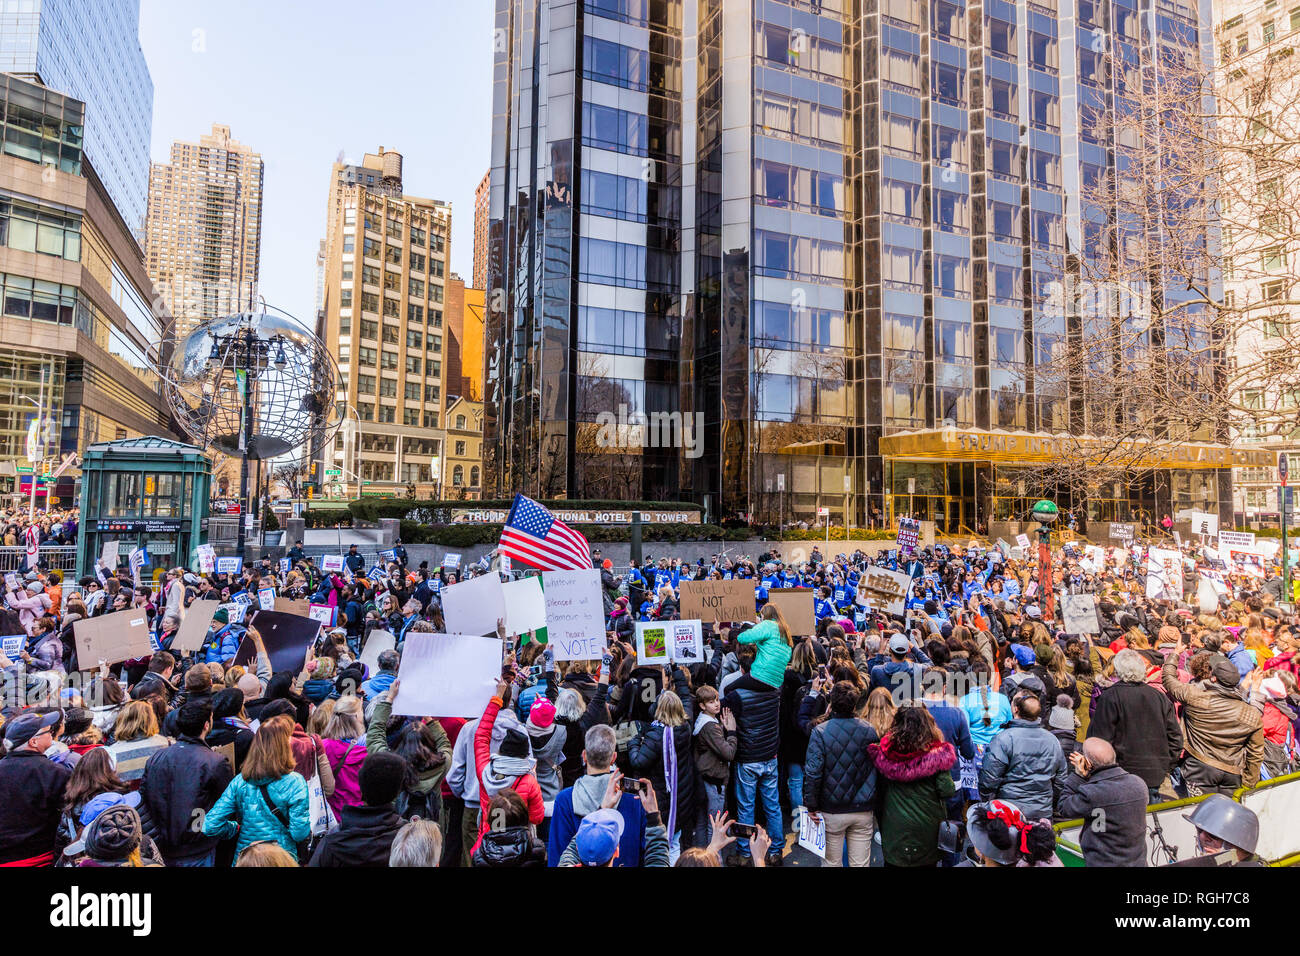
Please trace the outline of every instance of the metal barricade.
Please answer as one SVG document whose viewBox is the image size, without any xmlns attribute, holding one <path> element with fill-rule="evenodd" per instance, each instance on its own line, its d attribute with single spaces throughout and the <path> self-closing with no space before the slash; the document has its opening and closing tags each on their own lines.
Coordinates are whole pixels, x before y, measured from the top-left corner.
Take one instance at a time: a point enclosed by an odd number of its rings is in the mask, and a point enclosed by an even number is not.
<svg viewBox="0 0 1300 956">
<path fill-rule="evenodd" d="M 38 561 L 50 569 L 56 569 L 66 573 L 75 573 L 77 558 L 77 547 L 68 545 L 59 546 L 42 546 L 39 550 Z M 12 547 L 0 546 L 0 573 L 19 570 L 27 560 L 26 548 L 22 546 Z"/>
</svg>

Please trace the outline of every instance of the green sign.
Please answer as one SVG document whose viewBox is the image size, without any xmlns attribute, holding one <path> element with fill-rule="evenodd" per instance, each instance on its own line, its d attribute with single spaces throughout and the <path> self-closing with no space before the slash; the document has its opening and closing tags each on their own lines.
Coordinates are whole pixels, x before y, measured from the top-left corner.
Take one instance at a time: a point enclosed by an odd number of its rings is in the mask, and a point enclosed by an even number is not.
<svg viewBox="0 0 1300 956">
<path fill-rule="evenodd" d="M 341 469 L 328 469 L 324 472 L 327 477 L 332 476 L 341 476 Z"/>
</svg>

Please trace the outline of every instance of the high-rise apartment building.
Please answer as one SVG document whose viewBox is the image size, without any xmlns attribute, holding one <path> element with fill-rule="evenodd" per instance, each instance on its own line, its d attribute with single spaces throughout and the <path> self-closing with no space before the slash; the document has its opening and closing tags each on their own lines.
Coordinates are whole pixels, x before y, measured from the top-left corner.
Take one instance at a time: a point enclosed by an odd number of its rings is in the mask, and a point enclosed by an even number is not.
<svg viewBox="0 0 1300 956">
<path fill-rule="evenodd" d="M 178 341 L 198 323 L 253 307 L 258 280 L 262 208 L 263 166 L 261 155 L 232 138 L 229 126 L 213 125 L 211 134 L 201 136 L 197 143 L 174 142 L 169 163 L 153 163 L 150 179 L 149 210 L 145 250 L 148 269 L 158 291 L 175 317 Z"/>
<path fill-rule="evenodd" d="M 442 453 L 446 391 L 444 308 L 451 220 L 451 205 L 402 194 L 402 154 L 381 148 L 377 154 L 367 154 L 360 165 L 336 162 L 331 171 L 324 271 L 324 302 L 318 329 L 339 362 L 341 377 L 338 399 L 346 419 L 332 446 L 322 450 L 325 470 L 342 472 L 326 480 L 326 492 L 397 495 L 413 484 L 422 497 L 436 493 L 435 461 Z"/>
<path fill-rule="evenodd" d="M 139 245 L 82 146 L 87 105 L 71 97 L 12 76 L 0 76 L 0 344 L 0 476 L 0 487 L 29 494 L 32 466 L 27 458 L 26 437 L 39 400 L 48 423 L 41 457 L 56 460 L 98 442 L 152 435 L 173 437 L 157 370 L 170 316 L 164 304 L 156 303 Z M 36 500 L 72 504 L 76 468 L 66 471 L 52 488 L 38 484 Z"/>
<path fill-rule="evenodd" d="M 486 288 L 487 276 L 490 181 L 490 172 L 485 174 L 475 191 L 474 219 L 474 234 L 472 287 L 481 290 Z"/>
<path fill-rule="evenodd" d="M 149 181 L 153 85 L 138 38 L 139 0 L 0 0 L 0 72 L 18 74 L 87 104 L 83 151 L 137 243 L 143 242 Z"/>
<path fill-rule="evenodd" d="M 507 41 L 496 58 L 490 211 L 488 296 L 484 429 L 485 497 L 525 491 L 545 497 L 695 499 L 718 518 L 815 520 L 821 507 L 840 525 L 912 511 L 952 531 L 1020 517 L 1042 493 L 1034 469 L 1055 456 L 1048 434 L 1072 429 L 1070 399 L 1034 376 L 1081 327 L 1077 307 L 1062 290 L 1100 210 L 1079 209 L 1080 181 L 1091 182 L 1123 150 L 1088 119 L 1100 108 L 1125 109 L 1124 90 L 1164 54 L 1207 55 L 1209 0 L 497 0 L 496 28 Z M 1196 507 L 1216 511 L 1226 499 L 1231 452 L 1208 443 L 1160 467 L 1163 477 L 1072 504 L 1097 521 Z"/>
<path fill-rule="evenodd" d="M 457 274 L 453 273 L 447 282 L 445 318 L 447 331 L 446 348 L 447 387 L 450 395 L 462 396 L 472 401 L 481 402 L 483 387 L 483 348 L 485 324 L 485 290 L 467 287 Z"/>
</svg>

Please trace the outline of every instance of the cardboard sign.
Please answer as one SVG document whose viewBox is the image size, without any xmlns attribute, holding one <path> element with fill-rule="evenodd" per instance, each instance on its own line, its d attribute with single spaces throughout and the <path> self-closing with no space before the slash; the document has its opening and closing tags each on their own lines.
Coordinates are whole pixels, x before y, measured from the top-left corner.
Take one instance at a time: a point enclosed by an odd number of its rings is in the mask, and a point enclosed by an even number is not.
<svg viewBox="0 0 1300 956">
<path fill-rule="evenodd" d="M 216 573 L 221 574 L 238 574 L 242 572 L 243 562 L 242 557 L 236 556 L 224 556 L 216 558 Z"/>
<path fill-rule="evenodd" d="M 724 580 L 680 581 L 680 613 L 686 618 L 696 618 L 706 621 L 734 622 L 755 620 L 754 589 L 750 581 L 742 579 Z"/>
<path fill-rule="evenodd" d="M 186 611 L 172 643 L 172 652 L 178 654 L 183 652 L 197 653 L 206 641 L 209 627 L 216 612 L 221 606 L 217 601 L 195 600 Z"/>
<path fill-rule="evenodd" d="M 225 758 L 231 769 L 232 774 L 236 772 L 235 757 L 235 744 L 233 742 L 210 748 L 215 752 Z"/>
<path fill-rule="evenodd" d="M 378 661 L 379 654 L 396 648 L 396 639 L 390 631 L 376 629 L 372 631 L 362 650 L 359 660 L 367 669 L 367 673 L 373 676 L 379 670 Z"/>
<path fill-rule="evenodd" d="M 511 636 L 539 630 L 547 626 L 546 605 L 540 577 L 531 576 L 514 581 L 503 583 L 501 587 L 505 606 L 505 617 L 506 635 Z"/>
<path fill-rule="evenodd" d="M 1218 532 L 1218 514 L 1193 511 L 1191 515 L 1191 532 L 1198 536 L 1216 536 Z"/>
<path fill-rule="evenodd" d="M 798 845 L 824 860 L 826 856 L 826 840 L 825 821 L 823 816 L 817 824 L 813 822 L 809 813 L 806 812 L 802 814 L 798 841 Z"/>
<path fill-rule="evenodd" d="M 698 620 L 678 620 L 667 622 L 670 630 L 670 651 L 672 659 L 685 667 L 704 662 L 703 652 L 702 622 Z"/>
<path fill-rule="evenodd" d="M 261 635 L 273 672 L 290 672 L 296 675 L 301 671 L 305 662 L 307 649 L 315 640 L 319 633 L 319 625 L 310 619 L 273 611 L 259 611 L 250 625 Z M 245 635 L 233 663 L 243 664 L 251 670 L 255 666 L 256 650 L 251 637 Z"/>
<path fill-rule="evenodd" d="M 263 588 L 258 590 L 257 594 L 259 606 L 261 610 L 272 611 L 275 609 L 276 597 L 276 591 L 272 588 Z"/>
<path fill-rule="evenodd" d="M 816 631 L 814 611 L 814 592 L 808 588 L 775 588 L 769 590 L 768 602 L 776 606 L 785 619 L 792 636 L 800 637 L 813 635 Z"/>
<path fill-rule="evenodd" d="M 600 586 L 600 573 L 596 568 L 570 571 L 544 571 L 542 575 L 548 641 L 556 661 L 571 660 L 601 660 L 607 648 L 606 620 Z"/>
<path fill-rule="evenodd" d="M 444 620 L 448 633 L 484 635 L 496 634 L 498 620 L 506 617 L 506 603 L 499 574 L 485 574 L 442 589 L 441 596 Z"/>
<path fill-rule="evenodd" d="M 911 578 L 908 574 L 881 567 L 872 566 L 864 569 L 859 577 L 857 603 L 860 605 L 877 607 L 887 613 L 902 616 L 904 612 L 904 599 L 911 586 Z"/>
<path fill-rule="evenodd" d="M 1255 547 L 1256 535 L 1252 532 L 1225 531 L 1219 533 L 1218 537 L 1220 548 L 1228 548 L 1251 549 Z"/>
<path fill-rule="evenodd" d="M 1063 631 L 1067 634 L 1081 634 L 1098 635 L 1100 631 L 1094 596 L 1089 594 L 1069 595 L 1062 595 L 1062 611 L 1064 622 Z"/>
<path fill-rule="evenodd" d="M 1031 546 L 1030 538 L 1025 534 L 1021 533 L 1016 536 L 1017 545 L 1024 550 L 1028 550 Z"/>
<path fill-rule="evenodd" d="M 321 567 L 324 572 L 343 572 L 345 565 L 343 555 L 323 555 L 321 559 Z"/>
<path fill-rule="evenodd" d="M 416 633 L 409 634 L 405 642 L 398 677 L 402 687 L 392 709 L 395 715 L 420 716 L 479 717 L 495 691 L 502 667 L 502 644 L 497 639 L 472 635 Z"/>
<path fill-rule="evenodd" d="M 271 609 L 278 612 L 293 614 L 303 617 L 310 617 L 311 603 L 306 599 L 295 600 L 282 596 L 277 596 Z"/>
<path fill-rule="evenodd" d="M 74 622 L 74 637 L 79 663 L 86 669 L 94 669 L 100 660 L 110 664 L 132 659 L 147 657 L 152 654 L 147 617 L 145 609 L 128 609 Z"/>
<path fill-rule="evenodd" d="M 636 622 L 636 646 L 638 663 L 646 665 L 658 665 L 670 663 L 669 625 L 674 622 Z"/>
<path fill-rule="evenodd" d="M 326 627 L 333 627 L 337 619 L 337 608 L 328 605 L 310 604 L 308 611 L 308 618 Z"/>
</svg>

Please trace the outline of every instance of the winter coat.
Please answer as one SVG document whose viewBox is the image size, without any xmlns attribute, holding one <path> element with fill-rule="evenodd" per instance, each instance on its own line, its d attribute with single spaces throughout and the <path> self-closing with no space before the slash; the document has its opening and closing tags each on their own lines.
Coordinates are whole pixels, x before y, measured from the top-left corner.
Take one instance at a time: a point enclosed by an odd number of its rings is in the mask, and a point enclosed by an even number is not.
<svg viewBox="0 0 1300 956">
<path fill-rule="evenodd" d="M 1051 818 L 1056 797 L 1064 784 L 1067 771 L 1066 761 L 1057 739 L 1037 721 L 1030 721 L 1017 718 L 1008 723 L 993 739 L 986 750 L 979 774 L 979 788 L 983 799 L 998 798 L 1015 804 L 1027 820 Z"/>
<path fill-rule="evenodd" d="M 1146 865 L 1146 809 L 1148 797 L 1148 786 L 1142 778 L 1117 766 L 1110 766 L 1090 773 L 1086 778 L 1072 772 L 1067 778 L 1060 806 L 1061 817 L 1082 818 L 1084 822 L 1080 835 L 1080 844 L 1086 865 L 1090 867 L 1103 866 L 1141 867 Z"/>
<path fill-rule="evenodd" d="M 547 847 L 532 832 L 529 826 L 516 826 L 490 831 L 486 833 L 471 858 L 471 866 L 491 868 L 522 868 L 545 867 L 547 863 Z"/>
<path fill-rule="evenodd" d="M 878 786 L 884 790 L 879 800 L 878 820 L 885 862 L 892 866 L 933 866 L 939 861 L 938 834 L 940 823 L 947 817 L 946 800 L 956 793 L 950 771 L 956 761 L 956 753 L 951 744 L 940 742 L 922 753 L 900 754 L 893 750 L 891 734 L 867 747 L 878 774 Z"/>
<path fill-rule="evenodd" d="M 675 828 L 690 830 L 694 821 L 696 784 L 696 775 L 692 744 L 692 729 L 693 713 L 687 696 L 687 722 L 672 728 L 673 750 L 676 759 L 677 789 L 670 795 L 665 765 L 665 740 L 668 729 L 656 720 L 643 733 L 629 741 L 628 756 L 634 775 L 644 776 L 651 781 L 662 816 L 666 825 L 675 799 Z"/>
<path fill-rule="evenodd" d="M 736 640 L 741 644 L 756 644 L 757 655 L 751 668 L 750 677 L 774 688 L 781 688 L 784 678 L 785 670 L 792 656 L 792 647 L 785 642 L 775 621 L 765 620 L 759 622 L 756 626 L 736 635 Z"/>
<path fill-rule="evenodd" d="M 874 728 L 863 719 L 852 717 L 832 717 L 814 728 L 810 736 L 804 768 L 804 804 L 810 812 L 843 813 L 867 812 L 874 809 L 877 774 L 869 748 L 880 741 Z"/>
<path fill-rule="evenodd" d="M 66 788 L 71 775 L 71 768 L 54 763 L 42 754 L 29 750 L 15 750 L 0 760 L 0 844 L 0 864 L 33 858 L 56 850 L 56 836 L 62 813 Z"/>
<path fill-rule="evenodd" d="M 341 818 L 342 809 L 347 806 L 361 806 L 363 802 L 360 791 L 359 774 L 368 752 L 366 742 L 324 739 L 322 742 L 335 782 L 334 792 L 326 800 L 336 816 Z"/>
<path fill-rule="evenodd" d="M 1109 687 L 1099 701 L 1086 735 L 1106 740 L 1114 746 L 1119 767 L 1142 778 L 1149 788 L 1157 788 L 1175 765 L 1183 746 L 1183 735 L 1170 697 L 1143 683 L 1120 682 Z"/>
<path fill-rule="evenodd" d="M 601 806 L 608 783 L 609 773 L 596 775 L 585 774 L 571 787 L 564 789 L 557 795 L 548 834 L 547 865 L 553 867 L 560 865 L 561 856 L 569 846 L 583 818 Z M 646 814 L 639 798 L 631 794 L 623 793 L 616 808 L 624 820 L 624 829 L 615 863 L 615 867 L 636 867 L 640 865 L 643 843 L 646 837 Z"/>
<path fill-rule="evenodd" d="M 800 728 L 797 721 L 799 706 L 804 696 L 804 689 L 810 681 L 794 669 L 788 668 L 785 673 L 781 689 L 780 739 L 779 755 L 782 763 L 800 765 L 804 763 L 810 736 Z"/>
<path fill-rule="evenodd" d="M 560 768 L 565 760 L 564 748 L 567 741 L 567 729 L 556 722 L 544 730 L 537 731 L 525 724 L 525 730 L 528 734 L 533 755 L 537 762 L 535 774 L 542 793 L 544 804 L 551 805 L 562 786 Z"/>
<path fill-rule="evenodd" d="M 155 838 L 165 858 L 170 861 L 193 859 L 204 856 L 216 846 L 217 839 L 194 828 L 196 810 L 206 814 L 214 806 L 232 780 L 233 772 L 228 761 L 212 749 L 205 741 L 195 737 L 181 736 L 173 745 L 157 752 L 146 763 L 141 781 L 141 794 L 154 820 L 157 832 Z"/>
<path fill-rule="evenodd" d="M 532 768 L 516 773 L 515 760 L 535 767 L 536 760 L 520 758 L 502 758 L 491 749 L 493 727 L 503 704 L 502 698 L 492 696 L 474 731 L 473 744 L 476 773 L 479 781 L 480 817 L 475 850 L 489 828 L 487 808 L 492 796 L 504 789 L 514 789 L 523 800 L 529 811 L 529 822 L 535 825 L 545 820 L 545 806 L 540 787 Z"/>
<path fill-rule="evenodd" d="M 1241 775 L 1243 786 L 1257 785 L 1264 752 L 1264 736 L 1261 713 L 1236 694 L 1236 690 L 1215 683 L 1197 684 L 1184 684 L 1178 681 L 1175 663 L 1167 660 L 1161 672 L 1163 684 L 1170 697 L 1184 705 L 1182 711 L 1186 750 L 1189 755 L 1224 772 Z"/>
<path fill-rule="evenodd" d="M 275 842 L 297 859 L 297 845 L 310 835 L 311 823 L 306 782 L 300 774 L 292 771 L 276 779 L 268 781 L 248 781 L 241 775 L 234 778 L 202 821 L 202 833 L 218 839 L 228 839 L 238 834 L 236 857 L 248 844 L 264 840 Z M 270 800 L 289 821 L 288 830 L 278 819 L 262 793 L 259 785 L 265 785 Z"/>
<path fill-rule="evenodd" d="M 323 837 L 307 865 L 311 867 L 388 867 L 392 841 L 406 822 L 395 812 L 391 803 L 376 807 L 366 806 L 353 806 L 345 807 L 339 821 L 339 827 Z"/>
<path fill-rule="evenodd" d="M 611 723 L 608 705 L 608 683 L 595 683 L 592 695 L 585 699 L 586 710 L 575 720 L 556 715 L 555 723 L 565 730 L 563 749 L 564 760 L 560 765 L 561 782 L 563 788 L 571 785 L 586 772 L 580 755 L 585 746 L 585 736 L 590 727 Z M 561 684 L 561 689 L 565 687 L 567 680 Z M 586 677 L 590 675 L 573 675 Z"/>
<path fill-rule="evenodd" d="M 731 765 L 737 751 L 737 736 L 734 730 L 725 730 L 717 718 L 702 712 L 696 718 L 693 737 L 696 769 L 701 781 L 725 786 L 729 779 Z"/>
<path fill-rule="evenodd" d="M 737 724 L 737 749 L 735 760 L 736 764 L 765 762 L 777 757 L 779 745 L 780 692 L 775 684 L 768 684 L 750 675 L 744 675 L 730 684 L 723 699 L 724 706 L 732 712 Z"/>
<path fill-rule="evenodd" d="M 411 792 L 424 795 L 426 800 L 431 796 L 441 800 L 441 786 L 451 766 L 453 754 L 453 747 L 442 725 L 436 720 L 429 723 L 429 729 L 435 741 L 435 748 L 442 759 L 439 764 L 417 771 L 418 782 Z M 391 714 L 392 703 L 385 698 L 375 702 L 371 720 L 368 726 L 366 738 L 366 749 L 368 754 L 390 751 L 386 730 Z M 411 810 L 401 811 L 409 817 Z"/>
</svg>

